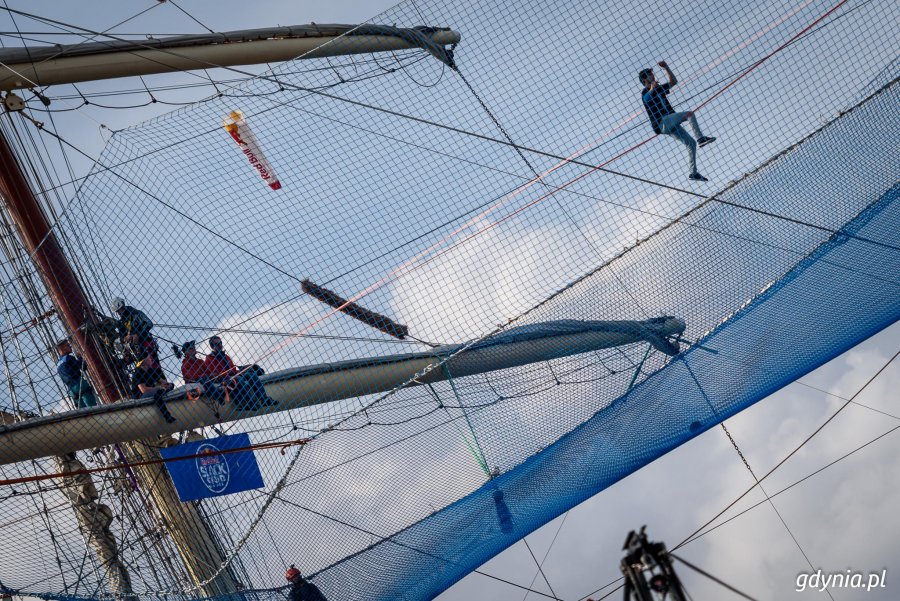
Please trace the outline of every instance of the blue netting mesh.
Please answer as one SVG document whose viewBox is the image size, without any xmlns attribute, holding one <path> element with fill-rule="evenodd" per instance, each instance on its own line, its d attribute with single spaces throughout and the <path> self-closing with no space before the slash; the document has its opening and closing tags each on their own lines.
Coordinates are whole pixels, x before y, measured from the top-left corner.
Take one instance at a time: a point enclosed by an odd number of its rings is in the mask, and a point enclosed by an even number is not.
<svg viewBox="0 0 900 601">
<path fill-rule="evenodd" d="M 874 168 L 858 178 L 850 149 L 866 148 L 875 157 L 888 156 L 892 133 L 883 138 L 881 147 L 867 123 L 897 109 L 900 96 L 895 85 L 894 90 L 834 125 L 725 194 L 724 199 L 797 218 L 805 213 L 790 208 L 819 199 L 817 187 L 851 181 L 854 191 L 832 200 L 853 217 L 845 225 L 831 223 L 840 233 L 822 236 L 801 261 L 787 260 L 791 266 L 776 281 L 756 281 L 749 275 L 760 246 L 752 244 L 719 249 L 718 262 L 735 265 L 738 277 L 728 278 L 727 293 L 750 301 L 700 341 L 715 354 L 697 348 L 691 349 L 542 452 L 462 500 L 361 553 L 325 570 L 318 577 L 325 587 L 338 593 L 374 566 L 392 566 L 390 581 L 372 579 L 347 593 L 351 598 L 410 599 L 430 598 L 521 537 L 656 458 L 813 369 L 898 319 L 900 312 L 896 275 L 900 266 L 896 234 L 900 212 L 900 186 L 896 183 L 884 192 L 884 182 L 900 165 L 887 166 L 881 177 Z M 692 247 L 715 235 L 687 224 L 701 223 L 716 230 L 737 226 L 749 238 L 768 231 L 767 240 L 781 225 L 746 222 L 733 208 L 715 205 L 657 236 L 627 257 L 634 265 L 654 261 L 661 274 L 671 273 L 686 257 L 679 246 L 689 240 Z M 493 491 L 500 488 L 512 513 L 516 529 L 507 535 L 501 532 L 493 497 Z M 575 292 L 590 300 L 616 284 L 599 278 Z M 688 281 L 702 283 L 704 267 L 682 277 Z M 677 304 L 678 286 L 672 286 L 671 300 Z M 856 309 L 862 302 L 868 308 L 863 316 Z M 806 173 L 819 173 L 817 178 L 802 177 Z M 724 286 L 715 296 L 727 294 Z"/>
<path fill-rule="evenodd" d="M 342 361 L 378 368 L 430 350 L 424 343 L 471 343 L 423 364 L 422 385 L 407 374 L 372 393 L 334 397 L 324 380 L 300 394 L 281 391 L 281 408 L 236 420 L 223 404 L 220 422 L 197 429 L 204 437 L 247 431 L 255 444 L 315 439 L 302 448 L 257 450 L 265 488 L 163 509 L 168 476 L 159 466 L 128 472 L 122 462 L 153 458 L 168 439 L 149 436 L 118 451 L 77 452 L 87 467 L 118 466 L 90 476 L 114 518 L 108 528 L 137 597 L 213 598 L 280 584 L 285 565 L 296 562 L 331 599 L 422 599 L 432 597 L 492 556 L 559 514 L 898 319 L 900 90 L 891 43 L 898 6 L 866 0 L 840 4 L 814 2 L 725 7 L 646 2 L 634 8 L 585 2 L 558 4 L 400 4 L 375 22 L 447 24 L 462 33 L 454 72 L 421 49 L 330 60 L 327 70 L 300 71 L 297 60 L 213 99 L 116 134 L 59 222 L 60 241 L 84 278 L 88 296 L 100 309 L 115 295 L 151 315 L 167 380 L 182 385 L 180 362 L 167 348 L 193 338 L 206 353 L 208 337 L 217 332 L 238 365 L 257 363 L 270 372 Z M 111 577 L 72 511 L 71 481 L 22 483 L 14 494 L 0 494 L 0 529 L 17 562 L 0 562 L 0 583 L 12 590 L 63 598 L 103 598 L 114 594 Z M 643 339 L 614 347 L 571 348 L 478 375 L 453 374 L 453 361 L 499 330 L 554 321 L 647 320 L 671 315 L 685 322 L 682 354 L 672 357 Z M 667 136 L 654 137 L 641 108 L 637 70 L 666 57 L 681 80 L 671 98 L 677 109 L 698 106 L 740 76 L 738 83 L 697 113 L 704 130 L 720 139 L 700 151 L 700 168 L 711 184 L 688 181 L 684 149 Z M 19 417 L 16 444 L 30 444 L 28 427 L 49 423 L 72 408 L 49 362 L 13 385 L 32 392 L 1 398 Z M 407 324 L 416 339 L 394 340 L 300 293 L 303 278 L 319 283 Z M 80 412 L 117 417 L 66 422 L 65 435 L 108 436 L 126 420 L 160 433 L 168 428 L 150 402 Z M 241 109 L 283 185 L 275 192 L 262 182 L 221 126 L 224 116 Z M 59 471 L 53 458 L 0 466 L 2 479 Z M 209 408 L 172 396 L 176 431 Z M 41 356 L 47 339 L 27 341 L 24 355 Z M 33 306 L 9 291 L 5 309 Z M 798 73 L 828 72 L 813 86 Z M 652 36 L 644 35 L 647 22 L 666 23 Z M 62 326 L 52 320 L 46 337 L 62 336 Z M 698 340 L 716 354 L 689 345 Z"/>
</svg>

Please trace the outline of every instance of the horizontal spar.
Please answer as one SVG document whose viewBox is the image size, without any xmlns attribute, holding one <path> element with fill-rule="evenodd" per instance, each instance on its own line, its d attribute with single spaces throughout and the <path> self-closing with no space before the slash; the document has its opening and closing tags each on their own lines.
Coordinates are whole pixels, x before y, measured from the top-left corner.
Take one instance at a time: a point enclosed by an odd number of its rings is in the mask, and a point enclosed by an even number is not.
<svg viewBox="0 0 900 601">
<path fill-rule="evenodd" d="M 547 322 L 514 328 L 471 345 L 448 345 L 425 352 L 360 359 L 280 371 L 261 377 L 266 393 L 279 403 L 256 411 L 239 411 L 208 398 L 188 399 L 184 387 L 166 396 L 166 406 L 177 421 L 167 424 L 152 399 L 131 400 L 36 418 L 9 425 L 0 425 L 0 465 L 178 432 L 205 426 L 389 391 L 406 384 L 413 386 L 446 380 L 449 374 L 457 378 L 506 369 L 612 347 L 644 342 L 671 356 L 678 353 L 678 344 L 669 340 L 679 337 L 685 330 L 685 322 L 672 316 L 644 321 L 565 321 Z M 445 360 L 446 369 L 430 369 Z"/>
<path fill-rule="evenodd" d="M 281 62 L 299 58 L 306 59 L 422 48 L 444 61 L 450 60 L 442 47 L 460 42 L 460 34 L 447 29 L 405 29 L 385 26 L 311 25 L 261 30 L 252 30 L 135 41 L 117 40 L 78 45 L 11 49 L 0 51 L 0 61 L 5 67 L 0 75 L 0 90 L 7 91 L 24 88 L 143 75 L 233 66 Z"/>
</svg>

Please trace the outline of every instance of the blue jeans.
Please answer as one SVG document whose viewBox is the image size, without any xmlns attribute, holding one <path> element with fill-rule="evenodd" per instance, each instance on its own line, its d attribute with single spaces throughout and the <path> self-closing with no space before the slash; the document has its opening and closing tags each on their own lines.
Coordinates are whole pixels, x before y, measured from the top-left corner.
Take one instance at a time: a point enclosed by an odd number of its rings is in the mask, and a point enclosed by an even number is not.
<svg viewBox="0 0 900 601">
<path fill-rule="evenodd" d="M 703 136 L 695 116 L 692 113 L 689 117 L 687 112 L 678 112 L 663 116 L 660 120 L 659 125 L 660 133 L 672 136 L 686 146 L 688 150 L 691 173 L 697 172 L 696 161 L 696 154 L 697 144 L 695 140 L 681 125 L 684 121 L 688 121 L 695 134 L 698 139 Z"/>
</svg>

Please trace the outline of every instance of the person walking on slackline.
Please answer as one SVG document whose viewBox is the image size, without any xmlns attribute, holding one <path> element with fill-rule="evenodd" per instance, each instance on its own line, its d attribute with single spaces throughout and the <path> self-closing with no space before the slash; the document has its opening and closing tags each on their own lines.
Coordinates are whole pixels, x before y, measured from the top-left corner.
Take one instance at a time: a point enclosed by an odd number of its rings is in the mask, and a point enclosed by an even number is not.
<svg viewBox="0 0 900 601">
<path fill-rule="evenodd" d="M 675 112 L 669 103 L 666 97 L 671 89 L 677 84 L 677 79 L 665 61 L 661 61 L 657 64 L 666 72 L 668 82 L 664 84 L 657 82 L 652 68 L 647 68 L 640 71 L 639 76 L 640 81 L 644 87 L 642 94 L 642 101 L 649 117 L 654 133 L 672 136 L 687 147 L 689 155 L 690 172 L 689 179 L 704 182 L 709 181 L 698 172 L 696 164 L 696 151 L 698 144 L 701 148 L 717 139 L 703 135 L 693 112 Z M 687 120 L 697 137 L 696 141 L 680 124 Z"/>
</svg>

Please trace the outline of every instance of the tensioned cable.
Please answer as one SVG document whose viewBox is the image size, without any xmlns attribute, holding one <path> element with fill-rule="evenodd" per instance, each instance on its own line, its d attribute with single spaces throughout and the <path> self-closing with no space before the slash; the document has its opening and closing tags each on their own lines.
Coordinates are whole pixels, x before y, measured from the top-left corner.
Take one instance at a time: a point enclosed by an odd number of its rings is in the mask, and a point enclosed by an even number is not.
<svg viewBox="0 0 900 601">
<path fill-rule="evenodd" d="M 864 385 L 805 439 L 765 474 L 758 479 L 758 483 L 752 486 L 730 503 L 722 510 L 688 536 L 672 549 L 674 551 L 691 541 L 698 533 L 702 531 L 716 520 L 753 490 L 756 486 L 767 478 L 796 453 L 814 437 L 838 415 L 882 373 L 900 354 L 899 349 L 875 374 L 868 379 Z"/>
<path fill-rule="evenodd" d="M 552 191 L 554 191 L 554 187 L 547 183 L 544 179 L 550 172 L 541 173 L 528 159 L 503 125 L 481 96 L 458 68 L 455 71 L 466 87 L 475 98 L 485 112 L 515 150 L 518 155 L 539 182 Z M 601 261 L 603 254 L 594 242 L 584 232 L 582 228 L 560 201 L 554 196 L 554 202 L 566 219 Z M 619 286 L 643 314 L 645 318 L 649 316 L 647 311 L 630 289 L 624 283 L 617 272 L 610 270 Z"/>
<path fill-rule="evenodd" d="M 159 323 L 156 327 L 169 329 L 180 330 L 212 332 L 255 335 L 265 336 L 286 337 L 293 336 L 294 332 L 284 331 L 245 329 L 230 326 L 222 328 L 215 327 L 193 326 L 174 324 L 165 324 Z M 372 337 L 311 334 L 302 336 L 306 338 L 361 342 L 373 342 L 390 344 L 411 345 L 417 345 L 421 343 L 409 340 L 388 339 Z"/>
<path fill-rule="evenodd" d="M 764 495 L 766 500 L 770 505 L 780 521 L 809 566 L 811 570 L 816 570 L 806 552 L 765 489 L 740 448 L 736 441 L 731 434 L 719 413 L 715 408 L 702 385 L 687 361 L 683 361 L 684 366 L 705 401 L 713 412 L 717 419 L 720 419 L 719 424 L 746 468 Z M 833 601 L 834 601 L 830 591 L 826 587 L 825 591 Z"/>
<path fill-rule="evenodd" d="M 880 440 L 890 434 L 900 429 L 900 424 L 886 431 L 872 439 L 848 452 L 818 469 L 795 481 L 791 484 L 770 495 L 771 499 L 783 493 L 831 467 L 836 464 Z M 725 525 L 766 502 L 766 500 L 762 500 L 708 529 L 698 534 L 684 544 L 689 544 Z"/>
<path fill-rule="evenodd" d="M 670 552 L 669 555 L 693 570 L 710 579 L 734 593 L 750 601 L 757 601 L 754 597 L 749 596 L 733 586 L 725 582 L 693 564 Z"/>
<path fill-rule="evenodd" d="M 173 0 L 168 0 L 168 4 L 169 3 L 196 23 L 205 29 L 210 33 L 216 33 L 215 31 L 200 21 L 190 13 L 184 9 Z"/>
<path fill-rule="evenodd" d="M 553 538 L 538 567 L 539 571 L 540 571 L 544 563 L 549 556 L 551 551 L 570 512 L 568 509 L 563 516 L 559 526 L 558 526 Z M 536 572 L 529 586 L 532 587 L 538 575 Z M 527 591 L 522 601 L 526 601 L 529 593 Z"/>
<path fill-rule="evenodd" d="M 816 391 L 841 400 L 848 401 L 849 399 L 821 388 L 796 380 L 793 383 Z M 895 419 L 900 420 L 900 416 L 895 415 L 887 412 L 856 401 L 850 401 L 855 405 L 869 410 Z"/>
<path fill-rule="evenodd" d="M 542 564 L 538 560 L 530 546 L 528 542 L 526 537 L 521 538 L 538 569 L 538 571 L 547 585 L 553 597 L 556 597 L 556 594 L 545 573 L 542 567 Z M 527 594 L 532 591 L 529 590 L 525 593 Z"/>
<path fill-rule="evenodd" d="M 624 580 L 624 577 L 619 577 L 614 580 L 589 593 L 578 598 L 578 601 L 582 601 L 587 599 L 614 584 L 620 581 Z M 613 590 L 612 592 L 619 590 L 624 585 L 620 585 L 620 586 Z"/>
</svg>

